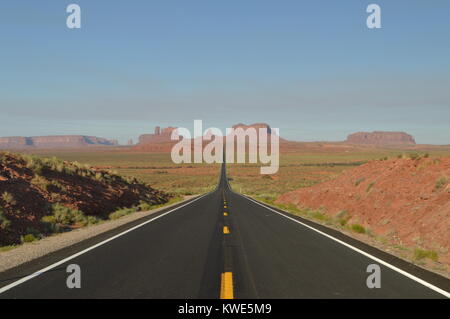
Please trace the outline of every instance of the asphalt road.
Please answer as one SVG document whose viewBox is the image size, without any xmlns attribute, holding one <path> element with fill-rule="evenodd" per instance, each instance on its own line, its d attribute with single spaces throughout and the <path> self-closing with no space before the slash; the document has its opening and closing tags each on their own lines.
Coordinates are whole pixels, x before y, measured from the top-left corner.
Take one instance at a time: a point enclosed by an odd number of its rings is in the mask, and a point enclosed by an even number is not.
<svg viewBox="0 0 450 319">
<path fill-rule="evenodd" d="M 445 292 L 450 290 L 449 280 L 426 271 L 323 227 L 287 214 L 283 215 L 231 191 L 227 184 L 224 168 L 216 190 L 177 209 L 164 211 L 114 232 L 105 234 L 9 271 L 0 274 L 0 298 L 180 298 L 184 299 L 201 298 L 293 298 L 445 298 Z M 71 264 L 79 265 L 81 270 L 81 289 L 69 289 L 66 284 L 68 274 L 65 269 Z M 366 282 L 368 276 L 367 267 L 372 264 L 378 264 L 381 268 L 381 288 L 368 289 Z M 29 275 L 46 268 L 46 271 L 32 277 Z"/>
</svg>

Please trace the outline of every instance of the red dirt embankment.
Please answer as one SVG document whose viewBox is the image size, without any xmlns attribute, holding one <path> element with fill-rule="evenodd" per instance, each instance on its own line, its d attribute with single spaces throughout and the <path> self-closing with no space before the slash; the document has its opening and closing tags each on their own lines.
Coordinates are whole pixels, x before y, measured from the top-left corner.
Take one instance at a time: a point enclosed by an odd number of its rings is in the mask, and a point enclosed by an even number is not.
<svg viewBox="0 0 450 319">
<path fill-rule="evenodd" d="M 55 158 L 49 159 L 42 159 L 35 156 L 6 153 L 0 153 L 0 246 L 20 243 L 22 236 L 32 233 L 37 233 L 41 236 L 54 232 L 54 230 L 49 230 L 48 222 L 43 222 L 42 218 L 53 214 L 53 208 L 58 208 L 56 223 L 62 219 L 79 218 L 69 225 L 73 228 L 81 218 L 93 218 L 106 219 L 108 214 L 116 211 L 121 208 L 126 208 L 145 203 L 149 205 L 156 205 L 165 203 L 170 199 L 171 195 L 157 190 L 132 178 L 125 178 L 114 173 L 76 163 L 59 160 Z M 75 211 L 79 215 L 71 216 L 74 211 L 65 211 L 66 216 L 63 216 L 64 207 Z"/>
<path fill-rule="evenodd" d="M 433 159 L 427 158 L 421 159 L 399 159 L 383 161 L 373 161 L 345 172 L 336 179 L 307 188 L 301 189 L 284 194 L 278 198 L 277 203 L 291 203 L 300 208 L 322 209 L 327 215 L 332 216 L 342 211 L 347 211 L 350 218 L 348 223 L 357 223 L 371 230 L 374 234 L 384 236 L 397 244 L 408 247 L 421 247 L 439 252 L 439 260 L 444 263 L 450 263 L 449 245 L 450 241 L 449 231 L 450 227 L 450 158 Z"/>
</svg>

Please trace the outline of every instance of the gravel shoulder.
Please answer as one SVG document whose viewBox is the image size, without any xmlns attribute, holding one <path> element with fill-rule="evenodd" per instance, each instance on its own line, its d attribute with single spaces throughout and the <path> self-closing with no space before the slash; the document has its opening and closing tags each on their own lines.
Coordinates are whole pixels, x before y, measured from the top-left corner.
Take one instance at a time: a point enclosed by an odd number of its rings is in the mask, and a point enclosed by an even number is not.
<svg viewBox="0 0 450 319">
<path fill-rule="evenodd" d="M 106 221 L 100 224 L 90 226 L 78 229 L 65 233 L 54 235 L 32 243 L 24 244 L 7 251 L 0 252 L 0 272 L 3 272 L 46 255 L 57 251 L 98 235 L 147 216 L 151 215 L 189 200 L 197 196 L 186 196 L 183 200 L 150 211 L 142 212 L 138 212 L 128 215 L 116 220 Z"/>
</svg>

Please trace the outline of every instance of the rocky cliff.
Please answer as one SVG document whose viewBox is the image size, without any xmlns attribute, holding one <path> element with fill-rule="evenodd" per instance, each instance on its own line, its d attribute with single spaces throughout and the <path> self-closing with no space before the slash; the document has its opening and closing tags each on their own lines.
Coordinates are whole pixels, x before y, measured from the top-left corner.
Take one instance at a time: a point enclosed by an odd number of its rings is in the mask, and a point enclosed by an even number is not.
<svg viewBox="0 0 450 319">
<path fill-rule="evenodd" d="M 345 143 L 354 144 L 379 145 L 415 145 L 416 143 L 414 137 L 406 133 L 402 132 L 390 132 L 376 131 L 371 133 L 367 132 L 360 132 L 349 135 Z"/>
<path fill-rule="evenodd" d="M 139 142 L 138 144 L 161 143 L 171 142 L 171 135 L 173 131 L 177 129 L 176 127 L 169 127 L 161 129 L 158 125 L 158 127 L 156 127 L 153 134 L 144 134 L 139 136 Z"/>
<path fill-rule="evenodd" d="M 170 152 L 172 148 L 178 141 L 171 141 L 171 135 L 173 131 L 177 129 L 176 127 L 172 127 L 162 128 L 158 126 L 154 129 L 154 134 L 143 134 L 139 136 L 138 143 L 131 149 L 136 151 L 157 152 Z"/>
<path fill-rule="evenodd" d="M 240 123 L 233 126 L 233 129 L 241 128 L 245 130 L 249 128 L 253 128 L 259 131 L 259 129 L 264 128 L 262 129 L 267 129 L 267 133 L 270 134 L 271 134 L 271 128 L 268 124 L 264 123 L 257 123 L 249 125 L 248 125 Z"/>
</svg>

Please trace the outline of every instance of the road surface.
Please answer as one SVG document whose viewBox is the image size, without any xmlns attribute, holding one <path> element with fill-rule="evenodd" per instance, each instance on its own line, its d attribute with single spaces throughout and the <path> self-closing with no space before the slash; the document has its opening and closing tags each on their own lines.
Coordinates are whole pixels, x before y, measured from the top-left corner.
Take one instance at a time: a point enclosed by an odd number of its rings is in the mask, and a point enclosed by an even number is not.
<svg viewBox="0 0 450 319">
<path fill-rule="evenodd" d="M 217 189 L 178 208 L 167 210 L 117 230 L 99 236 L 4 273 L 0 274 L 0 298 L 240 298 L 447 298 L 449 289 L 449 280 L 423 270 L 343 235 L 297 217 L 268 208 L 234 192 L 228 187 L 224 165 Z M 77 264 L 81 270 L 81 289 L 68 289 L 66 282 L 69 275 L 66 271 L 67 265 Z M 368 276 L 367 267 L 372 264 L 380 265 L 381 272 L 381 288 L 368 289 L 366 282 Z"/>
</svg>

